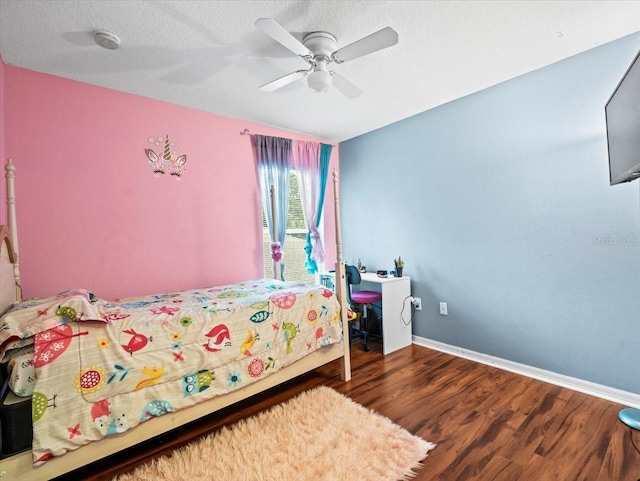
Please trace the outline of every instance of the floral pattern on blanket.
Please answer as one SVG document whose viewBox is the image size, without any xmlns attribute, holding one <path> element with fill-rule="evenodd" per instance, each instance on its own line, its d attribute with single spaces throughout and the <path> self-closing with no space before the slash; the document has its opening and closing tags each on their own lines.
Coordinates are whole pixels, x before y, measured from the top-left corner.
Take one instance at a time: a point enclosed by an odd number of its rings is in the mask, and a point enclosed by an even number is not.
<svg viewBox="0 0 640 481">
<path fill-rule="evenodd" d="M 175 293 L 109 301 L 102 300 L 85 291 L 74 291 L 11 311 L 0 321 L 0 340 L 12 341 L 34 335 L 36 381 L 32 398 L 33 414 L 33 459 L 36 464 L 107 436 L 123 432 L 149 419 L 237 389 L 284 367 L 325 345 L 343 341 L 339 305 L 333 293 L 321 286 L 264 279 L 239 284 Z M 27 315 L 26 310 L 40 319 L 39 323 Z"/>
</svg>

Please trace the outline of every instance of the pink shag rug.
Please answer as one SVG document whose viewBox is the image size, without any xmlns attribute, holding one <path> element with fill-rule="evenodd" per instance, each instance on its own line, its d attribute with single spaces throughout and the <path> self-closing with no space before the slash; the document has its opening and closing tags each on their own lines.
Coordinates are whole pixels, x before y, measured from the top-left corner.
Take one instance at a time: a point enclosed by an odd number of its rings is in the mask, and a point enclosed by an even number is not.
<svg viewBox="0 0 640 481">
<path fill-rule="evenodd" d="M 387 418 L 369 410 L 330 388 L 323 386 L 304 392 L 292 399 L 205 437 L 198 441 L 176 451 L 169 457 L 161 457 L 113 480 L 119 481 L 202 480 L 285 481 L 321 480 L 342 481 L 391 481 L 411 479 L 434 444 L 413 435 Z"/>
</svg>

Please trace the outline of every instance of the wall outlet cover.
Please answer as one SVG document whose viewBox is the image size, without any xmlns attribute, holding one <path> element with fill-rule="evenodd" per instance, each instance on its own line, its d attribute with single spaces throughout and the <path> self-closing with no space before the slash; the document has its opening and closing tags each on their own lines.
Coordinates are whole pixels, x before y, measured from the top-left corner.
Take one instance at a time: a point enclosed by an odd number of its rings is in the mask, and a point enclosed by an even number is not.
<svg viewBox="0 0 640 481">
<path fill-rule="evenodd" d="M 445 316 L 448 315 L 448 310 L 447 303 L 445 302 L 440 302 L 440 314 Z"/>
</svg>

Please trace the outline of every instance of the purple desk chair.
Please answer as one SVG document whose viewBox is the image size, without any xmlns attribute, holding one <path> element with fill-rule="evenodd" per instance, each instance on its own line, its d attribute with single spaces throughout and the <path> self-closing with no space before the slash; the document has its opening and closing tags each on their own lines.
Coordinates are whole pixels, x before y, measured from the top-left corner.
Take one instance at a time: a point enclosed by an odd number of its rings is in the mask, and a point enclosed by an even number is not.
<svg viewBox="0 0 640 481">
<path fill-rule="evenodd" d="M 352 291 L 351 285 L 358 285 L 362 282 L 360 273 L 356 267 L 351 265 L 346 265 L 345 271 L 348 287 L 347 291 L 348 301 L 353 310 L 357 310 L 361 307 L 362 313 L 360 328 L 358 329 L 350 327 L 350 331 L 351 337 L 355 334 L 362 336 L 364 341 L 363 350 L 369 351 L 368 339 L 370 336 L 380 338 L 381 336 L 373 334 L 369 331 L 368 320 L 368 306 L 376 302 L 382 302 L 382 294 L 379 292 L 367 290 Z"/>
</svg>

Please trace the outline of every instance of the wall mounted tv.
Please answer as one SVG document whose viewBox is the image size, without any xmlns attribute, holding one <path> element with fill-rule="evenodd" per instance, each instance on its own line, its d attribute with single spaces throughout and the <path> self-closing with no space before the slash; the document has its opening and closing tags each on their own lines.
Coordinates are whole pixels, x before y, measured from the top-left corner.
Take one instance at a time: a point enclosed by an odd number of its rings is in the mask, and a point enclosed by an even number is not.
<svg viewBox="0 0 640 481">
<path fill-rule="evenodd" d="M 631 181 L 640 178 L 640 51 L 623 77 L 605 106 L 609 162 L 610 185 Z"/>
</svg>

